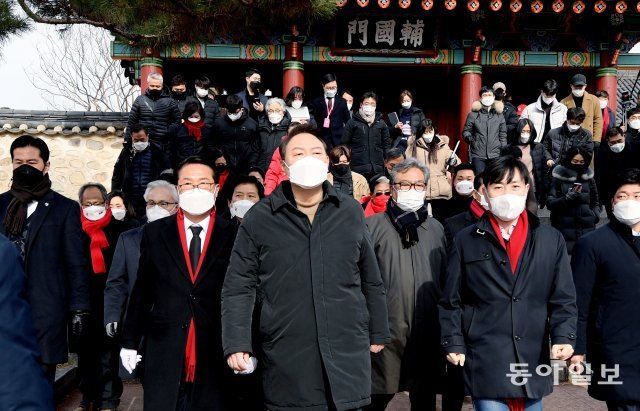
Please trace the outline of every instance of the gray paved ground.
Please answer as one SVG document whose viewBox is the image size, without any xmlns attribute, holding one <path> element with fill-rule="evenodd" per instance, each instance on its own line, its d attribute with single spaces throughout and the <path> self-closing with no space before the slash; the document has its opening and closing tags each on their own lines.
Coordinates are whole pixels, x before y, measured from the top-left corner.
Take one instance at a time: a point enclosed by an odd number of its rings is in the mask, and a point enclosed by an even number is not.
<svg viewBox="0 0 640 411">
<path fill-rule="evenodd" d="M 555 388 L 554 392 L 544 400 L 544 407 L 545 411 L 606 411 L 606 406 L 602 402 L 594 400 L 588 396 L 586 388 L 565 383 Z M 126 384 L 122 398 L 122 402 L 119 411 L 142 411 L 142 398 L 143 392 L 140 384 Z M 389 411 L 407 411 L 410 409 L 409 405 L 408 394 L 403 393 L 399 393 L 390 404 L 387 409 Z M 72 411 L 78 404 L 80 400 L 80 395 L 78 391 L 75 391 L 61 402 L 58 406 L 58 411 Z M 470 411 L 473 409 L 470 403 L 465 403 L 462 411 Z"/>
</svg>

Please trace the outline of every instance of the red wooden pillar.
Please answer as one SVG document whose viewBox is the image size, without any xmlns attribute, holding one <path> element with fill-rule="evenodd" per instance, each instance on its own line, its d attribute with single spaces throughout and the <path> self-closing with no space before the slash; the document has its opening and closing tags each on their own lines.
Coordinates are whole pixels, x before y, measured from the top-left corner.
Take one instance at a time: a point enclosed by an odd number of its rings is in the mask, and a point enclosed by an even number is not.
<svg viewBox="0 0 640 411">
<path fill-rule="evenodd" d="M 596 90 L 605 90 L 609 95 L 609 99 L 608 106 L 612 109 L 614 113 L 616 112 L 617 94 L 617 69 L 613 67 L 606 67 L 597 69 L 596 74 Z"/>
<path fill-rule="evenodd" d="M 461 142 L 457 153 L 464 161 L 468 161 L 468 146 L 461 137 L 463 128 L 468 114 L 471 110 L 473 102 L 479 99 L 479 95 L 478 94 L 482 86 L 482 66 L 478 65 L 465 65 L 461 67 L 461 71 L 460 104 L 460 136 L 459 138 Z"/>
<path fill-rule="evenodd" d="M 285 61 L 283 64 L 283 86 L 282 95 L 284 98 L 292 87 L 296 86 L 300 87 L 304 89 L 304 63 L 299 61 Z"/>
<path fill-rule="evenodd" d="M 142 94 L 146 91 L 148 85 L 147 83 L 147 79 L 150 74 L 155 73 L 163 74 L 163 60 L 157 57 L 145 57 L 141 59 L 140 79 L 140 83 Z"/>
</svg>

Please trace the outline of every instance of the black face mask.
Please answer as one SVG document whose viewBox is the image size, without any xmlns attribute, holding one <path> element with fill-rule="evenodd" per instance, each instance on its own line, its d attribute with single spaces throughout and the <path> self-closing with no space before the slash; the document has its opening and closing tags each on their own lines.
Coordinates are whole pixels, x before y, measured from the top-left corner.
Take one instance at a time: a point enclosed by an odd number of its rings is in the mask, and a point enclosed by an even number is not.
<svg viewBox="0 0 640 411">
<path fill-rule="evenodd" d="M 228 171 L 228 165 L 224 164 L 226 165 L 215 165 L 214 167 L 214 171 L 216 175 L 224 173 L 227 169 Z"/>
<path fill-rule="evenodd" d="M 350 165 L 348 164 L 337 164 L 332 166 L 332 171 L 337 175 L 343 176 L 349 174 L 351 170 L 350 169 Z"/>
<path fill-rule="evenodd" d="M 38 169 L 34 167 L 27 164 L 24 164 L 13 170 L 13 184 L 23 188 L 32 188 L 39 184 L 44 178 L 44 173 Z"/>
<path fill-rule="evenodd" d="M 569 163 L 567 166 L 567 168 L 576 172 L 579 174 L 581 174 L 585 172 L 588 166 L 589 165 L 583 164 L 573 164 Z"/>
<path fill-rule="evenodd" d="M 186 92 L 178 92 L 172 91 L 172 96 L 173 98 L 178 100 L 182 100 L 186 98 Z"/>
<path fill-rule="evenodd" d="M 153 98 L 157 98 L 161 96 L 162 94 L 162 90 L 152 89 L 154 90 L 150 89 L 148 91 L 150 96 Z"/>
<path fill-rule="evenodd" d="M 254 91 L 258 91 L 258 90 L 261 85 L 261 83 L 257 81 L 252 81 L 249 83 L 249 87 Z"/>
</svg>

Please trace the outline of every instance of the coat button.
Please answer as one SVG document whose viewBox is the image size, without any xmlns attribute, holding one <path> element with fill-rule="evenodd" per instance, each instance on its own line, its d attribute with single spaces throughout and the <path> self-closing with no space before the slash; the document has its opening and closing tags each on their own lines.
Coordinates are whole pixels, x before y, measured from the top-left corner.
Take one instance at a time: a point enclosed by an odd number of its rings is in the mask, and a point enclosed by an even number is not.
<svg viewBox="0 0 640 411">
<path fill-rule="evenodd" d="M 196 298 L 193 294 L 189 294 L 189 298 L 194 301 L 196 300 Z"/>
<path fill-rule="evenodd" d="M 514 337 L 515 341 L 520 341 L 521 339 L 521 337 L 517 335 L 515 336 Z"/>
<path fill-rule="evenodd" d="M 488 253 L 484 253 L 483 256 L 483 258 L 489 258 L 489 254 Z"/>
<path fill-rule="evenodd" d="M 519 298 L 515 297 L 513 297 L 513 301 L 515 302 L 519 302 L 520 301 Z"/>
<path fill-rule="evenodd" d="M 449 344 L 449 342 L 445 340 L 443 342 L 442 340 L 442 345 L 445 346 Z"/>
<path fill-rule="evenodd" d="M 183 323 L 181 327 L 183 329 L 187 329 L 188 325 L 187 323 Z"/>
<path fill-rule="evenodd" d="M 576 337 L 577 336 L 573 333 L 569 333 L 569 338 L 571 339 L 575 339 Z"/>
<path fill-rule="evenodd" d="M 506 265 L 506 260 L 501 260 L 500 263 L 502 265 Z"/>
</svg>

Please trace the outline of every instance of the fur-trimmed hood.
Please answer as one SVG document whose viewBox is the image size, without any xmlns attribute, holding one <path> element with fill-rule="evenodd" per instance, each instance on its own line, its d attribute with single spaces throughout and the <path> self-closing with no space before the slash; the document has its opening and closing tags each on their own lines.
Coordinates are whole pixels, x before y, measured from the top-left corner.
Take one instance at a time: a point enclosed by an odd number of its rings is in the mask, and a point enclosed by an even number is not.
<svg viewBox="0 0 640 411">
<path fill-rule="evenodd" d="M 573 170 L 561 165 L 557 165 L 557 166 L 553 168 L 552 175 L 556 179 L 567 182 L 576 182 L 578 178 L 578 173 Z M 586 172 L 581 175 L 581 180 L 585 181 L 594 178 L 594 172 L 591 168 L 587 168 Z"/>
<path fill-rule="evenodd" d="M 493 105 L 491 106 L 491 110 L 499 114 L 503 113 L 504 109 L 504 103 L 500 101 L 494 101 Z M 483 108 L 482 103 L 478 100 L 477 100 L 472 103 L 472 108 L 471 108 L 473 112 L 478 112 Z"/>
</svg>

